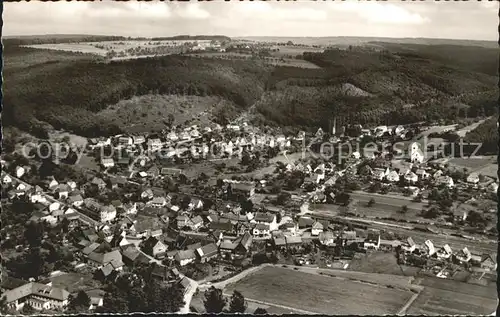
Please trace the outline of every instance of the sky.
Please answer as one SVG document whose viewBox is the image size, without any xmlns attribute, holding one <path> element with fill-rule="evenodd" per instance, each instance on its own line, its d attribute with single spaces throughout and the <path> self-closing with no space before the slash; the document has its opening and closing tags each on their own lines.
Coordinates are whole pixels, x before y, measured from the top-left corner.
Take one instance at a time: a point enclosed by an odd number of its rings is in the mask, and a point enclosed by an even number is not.
<svg viewBox="0 0 500 317">
<path fill-rule="evenodd" d="M 499 1 L 491 1 L 438 2 L 432 1 L 358 1 L 354 0 L 338 1 L 249 1 L 158 2 L 113 2 L 104 0 L 100 2 L 14 2 L 4 3 L 3 20 L 3 35 L 79 34 L 114 35 L 140 37 L 170 36 L 183 34 L 196 35 L 226 35 L 232 37 L 259 36 L 282 36 L 286 37 L 327 36 L 402 37 L 414 37 L 481 40 L 498 40 Z"/>
</svg>

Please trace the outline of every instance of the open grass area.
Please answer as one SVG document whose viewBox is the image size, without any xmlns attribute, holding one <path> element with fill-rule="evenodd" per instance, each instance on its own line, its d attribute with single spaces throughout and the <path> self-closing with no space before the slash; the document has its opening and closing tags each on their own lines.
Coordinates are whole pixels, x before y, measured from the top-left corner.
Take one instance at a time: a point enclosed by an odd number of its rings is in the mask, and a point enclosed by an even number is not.
<svg viewBox="0 0 500 317">
<path fill-rule="evenodd" d="M 394 253 L 377 252 L 371 252 L 373 253 L 362 254 L 358 254 L 354 257 L 349 266 L 348 270 L 352 271 L 356 271 L 368 273 L 376 273 L 398 275 L 405 275 L 404 272 L 397 262 L 397 260 Z"/>
<path fill-rule="evenodd" d="M 225 289 L 225 293 L 230 293 L 235 289 L 241 292 L 246 298 L 258 300 L 307 311 L 314 313 L 335 314 L 356 314 L 360 315 L 395 314 L 410 297 L 412 293 L 389 288 L 345 280 L 343 281 L 333 278 L 276 267 L 265 267 L 259 271 L 246 277 Z"/>
<path fill-rule="evenodd" d="M 466 168 L 470 171 L 473 171 L 484 168 L 494 163 L 496 159 L 495 157 L 485 156 L 487 157 L 469 158 L 453 158 L 448 161 L 451 167 L 462 168 Z"/>
<path fill-rule="evenodd" d="M 53 286 L 63 288 L 72 293 L 76 293 L 82 290 L 84 291 L 94 289 L 101 287 L 101 285 L 98 281 L 94 280 L 92 276 L 90 275 L 75 273 L 67 273 L 50 278 Z"/>
<path fill-rule="evenodd" d="M 420 285 L 424 285 L 424 289 L 416 300 L 410 307 L 407 313 L 413 315 L 488 315 L 495 311 L 497 305 L 496 292 L 495 286 L 489 287 L 468 284 L 450 280 L 435 278 L 424 278 Z"/>
</svg>

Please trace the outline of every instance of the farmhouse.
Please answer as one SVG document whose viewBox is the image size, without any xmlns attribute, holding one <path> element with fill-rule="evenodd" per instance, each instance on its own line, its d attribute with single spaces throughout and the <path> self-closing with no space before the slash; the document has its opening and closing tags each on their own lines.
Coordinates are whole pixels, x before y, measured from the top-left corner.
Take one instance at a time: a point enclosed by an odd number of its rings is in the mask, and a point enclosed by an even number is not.
<svg viewBox="0 0 500 317">
<path fill-rule="evenodd" d="M 471 184 L 475 184 L 479 183 L 479 175 L 476 173 L 471 173 L 467 178 L 467 182 Z"/>
<path fill-rule="evenodd" d="M 110 252 L 104 253 L 91 252 L 88 256 L 89 264 L 94 267 L 100 269 L 109 264 L 111 264 L 115 270 L 121 270 L 123 266 L 122 256 L 119 250 L 115 250 Z"/>
<path fill-rule="evenodd" d="M 174 257 L 175 261 L 181 266 L 184 266 L 192 262 L 196 259 L 196 256 L 194 250 L 193 250 L 187 249 L 189 250 L 184 250 L 178 251 Z"/>
<path fill-rule="evenodd" d="M 19 310 L 23 308 L 27 304 L 36 310 L 63 309 L 68 303 L 69 292 L 64 289 L 50 286 L 39 283 L 31 282 L 7 291 L 2 294 L 5 296 L 7 306 L 14 309 Z"/>
<path fill-rule="evenodd" d="M 113 159 L 111 158 L 102 158 L 101 161 L 101 165 L 105 168 L 109 168 L 114 167 L 115 164 Z"/>
<path fill-rule="evenodd" d="M 243 197 L 245 198 L 249 198 L 253 196 L 255 192 L 255 186 L 254 184 L 244 183 L 233 183 L 229 185 L 233 196 Z"/>
<path fill-rule="evenodd" d="M 144 252 L 156 258 L 160 258 L 164 256 L 167 251 L 167 246 L 155 237 L 149 237 L 144 243 L 143 248 Z"/>
<path fill-rule="evenodd" d="M 216 244 L 215 243 L 211 243 L 199 248 L 196 249 L 196 254 L 200 262 L 204 263 L 218 256 L 218 248 Z"/>
</svg>

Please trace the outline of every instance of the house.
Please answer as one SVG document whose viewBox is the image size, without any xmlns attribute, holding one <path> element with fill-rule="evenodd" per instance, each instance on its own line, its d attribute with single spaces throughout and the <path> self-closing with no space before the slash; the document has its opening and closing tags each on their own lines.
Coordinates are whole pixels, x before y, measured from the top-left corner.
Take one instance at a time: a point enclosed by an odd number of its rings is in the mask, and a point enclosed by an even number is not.
<svg viewBox="0 0 500 317">
<path fill-rule="evenodd" d="M 312 226 L 315 222 L 312 218 L 304 216 L 301 216 L 298 221 L 298 225 L 299 229 L 303 229 L 305 228 L 312 227 Z"/>
<path fill-rule="evenodd" d="M 88 245 L 81 251 L 83 255 L 87 256 L 98 249 L 100 245 L 100 243 L 92 242 L 92 243 Z"/>
<path fill-rule="evenodd" d="M 411 172 L 407 173 L 404 177 L 405 181 L 409 183 L 416 183 L 418 181 L 418 177 L 417 174 L 413 173 L 414 172 Z"/>
<path fill-rule="evenodd" d="M 452 178 L 453 177 L 447 176 L 441 176 L 437 178 L 435 182 L 436 182 L 437 185 L 446 186 L 450 188 L 454 186 L 454 182 Z"/>
<path fill-rule="evenodd" d="M 479 177 L 480 176 L 476 173 L 471 173 L 467 178 L 467 183 L 474 184 L 478 184 L 480 180 Z"/>
<path fill-rule="evenodd" d="M 333 232 L 329 231 L 324 231 L 320 232 L 318 237 L 321 244 L 328 246 L 333 245 L 334 243 L 335 238 Z"/>
<path fill-rule="evenodd" d="M 101 165 L 105 168 L 110 168 L 115 166 L 115 164 L 113 158 L 102 158 L 101 161 Z"/>
<path fill-rule="evenodd" d="M 2 293 L 5 298 L 7 307 L 17 310 L 23 309 L 24 305 L 29 305 L 37 310 L 63 309 L 68 303 L 68 299 L 70 294 L 67 290 L 34 282 L 31 282 L 9 290 Z"/>
<path fill-rule="evenodd" d="M 196 257 L 195 251 L 193 250 L 180 250 L 182 251 L 178 251 L 176 255 L 174 257 L 175 261 L 181 266 L 184 266 L 194 261 L 195 261 Z"/>
<path fill-rule="evenodd" d="M 255 192 L 255 186 L 252 182 L 252 184 L 244 183 L 234 183 L 230 184 L 231 195 L 234 196 L 238 197 L 249 198 L 253 196 Z"/>
<path fill-rule="evenodd" d="M 376 233 L 371 232 L 369 233 L 368 233 L 367 237 L 364 241 L 363 247 L 365 248 L 363 249 L 373 249 L 378 250 L 380 246 L 380 235 Z"/>
<path fill-rule="evenodd" d="M 152 207 L 157 208 L 161 208 L 167 205 L 167 201 L 165 197 L 154 197 L 152 201 L 150 203 Z"/>
<path fill-rule="evenodd" d="M 372 174 L 374 179 L 381 180 L 383 180 L 387 174 L 386 175 L 386 170 L 381 168 L 374 168 Z"/>
<path fill-rule="evenodd" d="M 99 212 L 100 218 L 100 222 L 109 222 L 115 219 L 117 214 L 116 209 L 114 206 L 110 205 L 108 206 L 103 206 L 101 207 Z"/>
<path fill-rule="evenodd" d="M 77 207 L 78 207 L 82 206 L 84 202 L 83 197 L 79 194 L 75 195 L 73 195 L 68 197 L 68 201 L 70 205 Z"/>
<path fill-rule="evenodd" d="M 153 189 L 148 189 L 144 190 L 141 194 L 141 199 L 145 200 L 149 200 L 153 199 L 154 195 L 153 191 L 151 190 Z"/>
<path fill-rule="evenodd" d="M 477 210 L 477 208 L 471 205 L 467 204 L 460 204 L 460 205 L 456 207 L 453 211 L 453 214 L 455 221 L 461 222 L 466 220 L 470 212 L 473 211 Z"/>
<path fill-rule="evenodd" d="M 302 237 L 298 236 L 285 236 L 286 244 L 288 248 L 291 247 L 295 246 L 302 245 L 303 241 L 302 242 Z"/>
<path fill-rule="evenodd" d="M 47 201 L 47 200 L 44 193 L 42 188 L 40 186 L 36 185 L 30 195 L 30 199 L 32 203 L 46 203 Z"/>
<path fill-rule="evenodd" d="M 435 248 L 431 240 L 426 240 L 424 243 L 425 246 L 428 254 L 430 256 L 434 255 L 436 252 Z"/>
<path fill-rule="evenodd" d="M 143 248 L 144 252 L 156 258 L 160 258 L 164 257 L 166 252 L 167 252 L 168 247 L 157 238 L 155 237 L 149 237 L 145 242 L 144 240 Z"/>
<path fill-rule="evenodd" d="M 247 232 L 233 241 L 226 240 L 221 242 L 219 249 L 221 253 L 232 258 L 236 255 L 246 255 L 249 251 L 251 245 L 253 241 L 252 235 Z"/>
<path fill-rule="evenodd" d="M 195 197 L 193 198 L 192 198 L 190 203 L 189 204 L 189 209 L 191 210 L 202 209 L 203 207 L 203 201 L 200 199 Z"/>
<path fill-rule="evenodd" d="M 260 224 L 264 224 L 268 225 L 271 232 L 276 230 L 278 229 L 278 225 L 276 215 L 268 212 L 265 213 L 261 212 L 256 212 L 251 222 L 254 223 Z"/>
<path fill-rule="evenodd" d="M 68 198 L 68 197 L 70 190 L 69 186 L 65 184 L 60 184 L 55 188 L 54 192 L 58 194 L 58 198 L 60 199 L 64 199 Z"/>
<path fill-rule="evenodd" d="M 409 157 L 411 162 L 415 163 L 419 163 L 419 164 L 423 163 L 424 159 L 424 154 L 419 143 L 415 142 L 414 142 L 410 144 L 409 149 Z"/>
<path fill-rule="evenodd" d="M 219 219 L 221 220 L 213 221 L 211 222 L 209 226 L 210 229 L 215 231 L 217 230 L 223 233 L 227 233 L 229 234 L 233 233 L 235 229 L 234 226 L 230 220 L 226 219 Z"/>
<path fill-rule="evenodd" d="M 426 179 L 430 177 L 430 174 L 424 169 L 417 169 L 415 172 L 416 175 L 421 179 Z"/>
<path fill-rule="evenodd" d="M 131 202 L 129 203 L 125 203 L 121 208 L 124 212 L 125 214 L 129 215 L 133 215 L 137 213 L 137 203 L 135 202 Z"/>
<path fill-rule="evenodd" d="M 270 236 L 271 231 L 270 230 L 269 224 L 259 223 L 255 225 L 252 232 L 254 237 L 266 237 Z"/>
<path fill-rule="evenodd" d="M 10 185 L 12 182 L 12 177 L 11 179 L 10 175 L 6 174 L 2 177 L 2 184 L 5 185 Z"/>
<path fill-rule="evenodd" d="M 399 174 L 395 171 L 393 170 L 388 173 L 386 177 L 387 181 L 392 182 L 397 182 L 401 179 L 400 178 Z"/>
<path fill-rule="evenodd" d="M 15 175 L 17 178 L 21 178 L 26 173 L 26 169 L 25 168 L 21 166 L 17 166 L 15 169 Z"/>
<path fill-rule="evenodd" d="M 166 137 L 168 140 L 173 142 L 178 141 L 179 138 L 175 131 L 170 131 L 166 136 Z"/>
<path fill-rule="evenodd" d="M 416 245 L 414 241 L 411 237 L 408 237 L 406 243 L 407 244 L 402 245 L 402 249 L 406 252 L 410 253 L 414 251 L 416 249 Z"/>
<path fill-rule="evenodd" d="M 322 128 L 321 127 L 316 131 L 315 136 L 317 138 L 323 138 L 324 134 L 324 132 Z"/>
<path fill-rule="evenodd" d="M 153 166 L 146 171 L 146 172 L 149 176 L 154 177 L 158 177 L 160 174 L 160 170 L 157 166 Z"/>
<path fill-rule="evenodd" d="M 469 262 L 472 256 L 470 252 L 467 247 L 465 247 L 456 255 L 456 259 L 462 263 L 466 263 Z"/>
<path fill-rule="evenodd" d="M 489 254 L 483 254 L 481 257 L 480 263 L 480 267 L 488 271 L 495 271 L 497 268 L 497 264 L 495 259 Z"/>
<path fill-rule="evenodd" d="M 126 136 L 120 136 L 118 139 L 118 144 L 121 146 L 130 146 L 134 144 L 134 141 L 132 137 Z"/>
<path fill-rule="evenodd" d="M 324 228 L 322 224 L 320 222 L 316 221 L 312 226 L 311 230 L 311 234 L 314 236 L 318 236 L 322 231 L 323 233 Z"/>
<path fill-rule="evenodd" d="M 51 191 L 55 189 L 59 184 L 53 177 L 48 184 L 48 187 Z"/>
<path fill-rule="evenodd" d="M 203 223 L 203 218 L 199 215 L 196 216 L 190 219 L 190 223 L 188 224 L 190 227 L 192 231 L 197 230 L 202 226 L 204 222 Z"/>
<path fill-rule="evenodd" d="M 120 271 L 123 267 L 122 256 L 119 250 L 115 250 L 110 252 L 104 253 L 91 252 L 87 258 L 90 265 L 95 268 L 100 269 L 104 267 L 110 263 L 114 269 Z"/>
<path fill-rule="evenodd" d="M 204 263 L 218 256 L 218 248 L 216 244 L 214 243 L 210 243 L 206 245 L 196 249 L 195 251 L 198 259 L 200 262 Z"/>
<path fill-rule="evenodd" d="M 90 290 L 85 292 L 89 298 L 90 300 L 89 310 L 93 310 L 99 307 L 103 306 L 104 296 L 105 292 L 101 290 L 97 289 L 99 290 Z"/>
<path fill-rule="evenodd" d="M 448 244 L 445 244 L 442 248 L 437 251 L 436 254 L 439 259 L 446 259 L 450 258 L 450 257 L 453 253 L 452 254 L 452 250 Z"/>
<path fill-rule="evenodd" d="M 134 146 L 135 145 L 143 144 L 145 141 L 145 137 L 143 136 L 133 136 L 132 138 Z"/>
<path fill-rule="evenodd" d="M 99 190 L 101 190 L 105 189 L 106 185 L 106 182 L 102 179 L 98 177 L 94 177 L 91 182 L 91 184 L 97 186 Z"/>
<path fill-rule="evenodd" d="M 151 152 L 155 152 L 160 151 L 163 145 L 162 141 L 158 138 L 153 138 L 155 139 L 149 139 L 147 143 L 148 151 Z"/>
<path fill-rule="evenodd" d="M 488 190 L 491 192 L 496 194 L 498 191 L 498 183 L 494 182 L 492 183 L 488 186 Z"/>
<path fill-rule="evenodd" d="M 292 234 L 296 234 L 298 230 L 298 224 L 292 221 L 290 222 L 285 223 L 280 226 L 279 225 L 279 229 L 283 231 L 283 232 L 287 232 Z"/>
</svg>

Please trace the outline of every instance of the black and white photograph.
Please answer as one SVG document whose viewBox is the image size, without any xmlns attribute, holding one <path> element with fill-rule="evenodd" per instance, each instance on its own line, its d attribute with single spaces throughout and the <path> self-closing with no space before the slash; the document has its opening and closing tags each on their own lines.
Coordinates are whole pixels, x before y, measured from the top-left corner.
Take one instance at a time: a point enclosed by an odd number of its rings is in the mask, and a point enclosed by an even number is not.
<svg viewBox="0 0 500 317">
<path fill-rule="evenodd" d="M 189 314 L 427 316 L 459 315 L 496 317 L 498 305 L 497 276 L 498 247 L 499 57 L 499 1 L 109 1 L 34 1 L 2 2 L 2 63 L 1 226 L 1 315 L 96 315 L 144 313 Z"/>
</svg>

